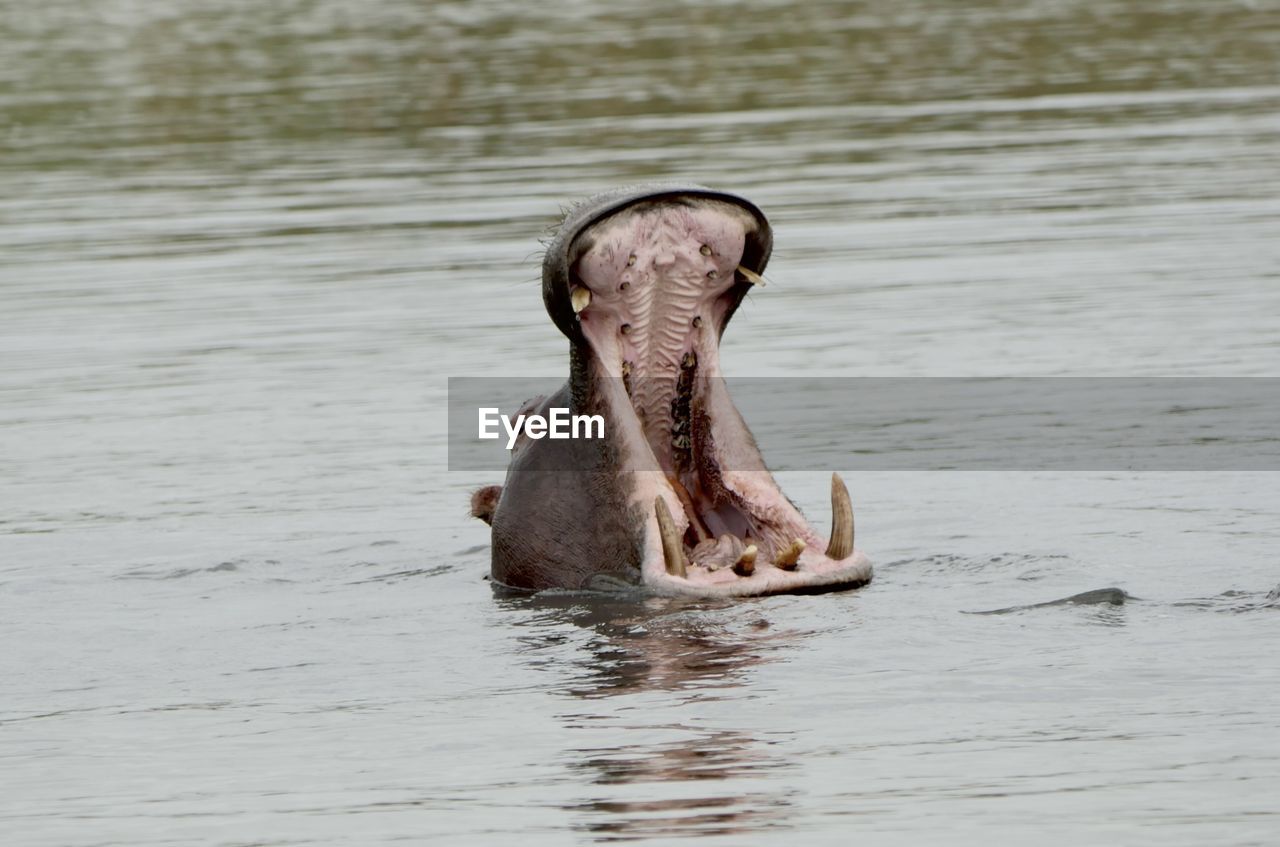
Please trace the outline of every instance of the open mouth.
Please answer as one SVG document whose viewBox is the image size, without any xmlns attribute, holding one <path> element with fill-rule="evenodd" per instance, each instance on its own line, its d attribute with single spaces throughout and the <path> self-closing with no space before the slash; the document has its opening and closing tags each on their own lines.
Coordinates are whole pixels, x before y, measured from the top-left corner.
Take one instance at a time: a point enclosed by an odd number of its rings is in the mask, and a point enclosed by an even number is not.
<svg viewBox="0 0 1280 847">
<path fill-rule="evenodd" d="M 747 290 L 764 283 L 761 274 L 771 246 L 769 226 L 753 208 L 712 194 L 675 193 L 647 197 L 583 226 L 570 240 L 564 255 L 566 290 L 547 294 L 561 299 L 558 324 L 571 320 L 562 304 L 566 295 L 575 325 L 570 329 L 587 353 L 578 363 L 612 426 L 621 451 L 619 470 L 632 476 L 630 506 L 643 525 L 642 580 L 659 593 L 724 596 L 829 591 L 861 586 L 871 579 L 870 561 L 854 547 L 854 519 L 848 492 L 837 474 L 832 476 L 830 536 L 820 535 L 778 488 L 720 376 L 719 337 Z"/>
</svg>

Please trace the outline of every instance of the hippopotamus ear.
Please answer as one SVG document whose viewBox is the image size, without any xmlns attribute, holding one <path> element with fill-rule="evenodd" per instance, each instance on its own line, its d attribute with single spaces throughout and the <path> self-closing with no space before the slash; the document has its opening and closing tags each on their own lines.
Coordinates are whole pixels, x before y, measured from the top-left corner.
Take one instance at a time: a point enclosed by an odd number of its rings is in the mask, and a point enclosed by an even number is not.
<svg viewBox="0 0 1280 847">
<path fill-rule="evenodd" d="M 493 517 L 501 495 L 502 486 L 496 485 L 489 485 L 476 490 L 471 496 L 471 516 L 477 518 L 492 526 Z"/>
<path fill-rule="evenodd" d="M 629 206 L 641 202 L 680 196 L 709 198 L 740 206 L 757 221 L 757 226 L 747 239 L 741 265 L 757 274 L 762 274 L 770 256 L 772 247 L 772 229 L 764 213 L 751 201 L 734 193 L 720 191 L 695 184 L 659 183 L 624 187 L 592 196 L 576 204 L 569 210 L 548 247 L 543 259 L 543 297 L 545 306 L 554 323 L 575 345 L 585 342 L 572 300 L 573 266 L 581 254 L 589 245 L 574 244 L 578 237 L 592 225 Z M 751 286 L 751 282 L 740 280 L 730 292 L 725 325 Z"/>
</svg>

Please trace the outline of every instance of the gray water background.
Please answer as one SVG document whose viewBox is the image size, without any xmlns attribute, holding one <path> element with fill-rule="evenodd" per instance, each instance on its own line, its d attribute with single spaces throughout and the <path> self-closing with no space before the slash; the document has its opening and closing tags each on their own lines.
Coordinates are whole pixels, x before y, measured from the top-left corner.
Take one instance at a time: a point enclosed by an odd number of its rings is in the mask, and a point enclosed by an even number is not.
<svg viewBox="0 0 1280 847">
<path fill-rule="evenodd" d="M 846 473 L 877 580 L 859 593 L 714 604 L 494 598 L 487 583 L 487 530 L 465 516 L 468 491 L 501 475 L 446 472 L 444 407 L 447 376 L 562 376 L 567 348 L 539 304 L 538 242 L 564 204 L 599 188 L 648 179 L 690 179 L 745 192 L 776 221 L 771 284 L 743 306 L 724 340 L 729 376 L 1280 376 L 1280 6 L 1276 2 L 670 3 L 157 2 L 0 0 L 0 840 L 9 845 L 679 843 L 694 835 L 722 844 L 1274 844 L 1280 827 L 1280 617 L 1268 591 L 1280 582 L 1280 489 L 1272 472 Z M 826 521 L 825 473 L 782 473 L 782 486 L 821 525 Z M 1108 586 L 1102 602 L 1025 607 Z"/>
</svg>

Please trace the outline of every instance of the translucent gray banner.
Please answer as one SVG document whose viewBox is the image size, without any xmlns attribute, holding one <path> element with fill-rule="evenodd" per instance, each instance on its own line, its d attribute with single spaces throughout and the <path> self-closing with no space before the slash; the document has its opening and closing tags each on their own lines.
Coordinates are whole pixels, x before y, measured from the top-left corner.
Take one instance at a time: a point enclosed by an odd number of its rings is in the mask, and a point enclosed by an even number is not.
<svg viewBox="0 0 1280 847">
<path fill-rule="evenodd" d="M 769 467 L 774 470 L 1064 470 L 1097 471 L 1280 470 L 1280 378 L 816 378 L 797 376 L 725 380 L 728 390 L 754 436 Z M 560 386 L 553 379 L 449 378 L 449 470 L 502 470 L 510 459 L 507 434 L 500 422 L 493 425 L 500 438 L 479 439 L 479 409 L 495 408 L 512 418 L 530 397 L 553 394 Z"/>
</svg>

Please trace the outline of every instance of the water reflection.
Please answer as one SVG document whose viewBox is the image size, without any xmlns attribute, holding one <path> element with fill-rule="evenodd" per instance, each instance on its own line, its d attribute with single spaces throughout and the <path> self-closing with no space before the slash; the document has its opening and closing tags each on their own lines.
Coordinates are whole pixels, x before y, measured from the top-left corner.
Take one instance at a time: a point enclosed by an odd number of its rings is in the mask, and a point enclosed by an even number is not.
<svg viewBox="0 0 1280 847">
<path fill-rule="evenodd" d="M 758 731 L 758 714 L 749 705 L 750 680 L 755 669 L 799 645 L 805 633 L 774 630 L 761 610 L 751 607 L 658 600 L 643 601 L 577 597 L 500 598 L 498 602 L 527 616 L 520 623 L 536 632 L 519 638 L 532 651 L 564 647 L 566 624 L 590 633 L 584 647 L 569 659 L 576 671 L 561 693 L 576 700 L 606 701 L 586 711 L 575 709 L 560 716 L 566 726 L 584 734 L 605 733 L 606 741 L 564 751 L 565 766 L 590 788 L 586 797 L 563 806 L 583 817 L 577 828 L 606 841 L 644 837 L 733 834 L 784 826 L 791 803 L 787 792 L 755 787 L 766 775 L 791 766 Z M 744 716 L 739 726 L 707 725 L 708 705 L 726 704 L 728 713 Z M 646 696 L 655 691 L 665 695 L 657 702 Z"/>
<path fill-rule="evenodd" d="M 578 829 L 597 834 L 596 841 L 607 842 L 652 837 L 703 836 L 741 834 L 765 828 L 776 828 L 788 803 L 785 798 L 770 796 L 748 797 L 727 796 L 668 800 L 653 802 L 596 802 L 566 809 L 583 810 L 609 815 L 609 819 L 585 823 Z"/>
<path fill-rule="evenodd" d="M 578 829 L 599 834 L 602 841 L 630 839 L 638 837 L 745 833 L 765 827 L 775 828 L 784 824 L 791 802 L 786 794 L 771 790 L 742 788 L 746 780 L 760 780 L 769 772 L 786 766 L 751 734 L 731 731 L 706 731 L 672 742 L 631 744 L 569 751 L 569 767 L 601 793 L 588 799 L 563 806 L 568 811 L 582 814 Z M 680 784 L 697 781 L 708 783 L 695 788 Z"/>
<path fill-rule="evenodd" d="M 569 765 L 572 769 L 584 772 L 590 782 L 599 785 L 609 785 L 661 781 L 676 781 L 723 780 L 752 774 L 779 765 L 777 761 L 763 754 L 754 736 L 734 731 L 711 731 L 697 734 L 689 739 L 672 742 L 609 748 L 585 748 L 572 751 L 585 757 Z M 685 727 L 665 727 L 684 733 Z"/>
</svg>

